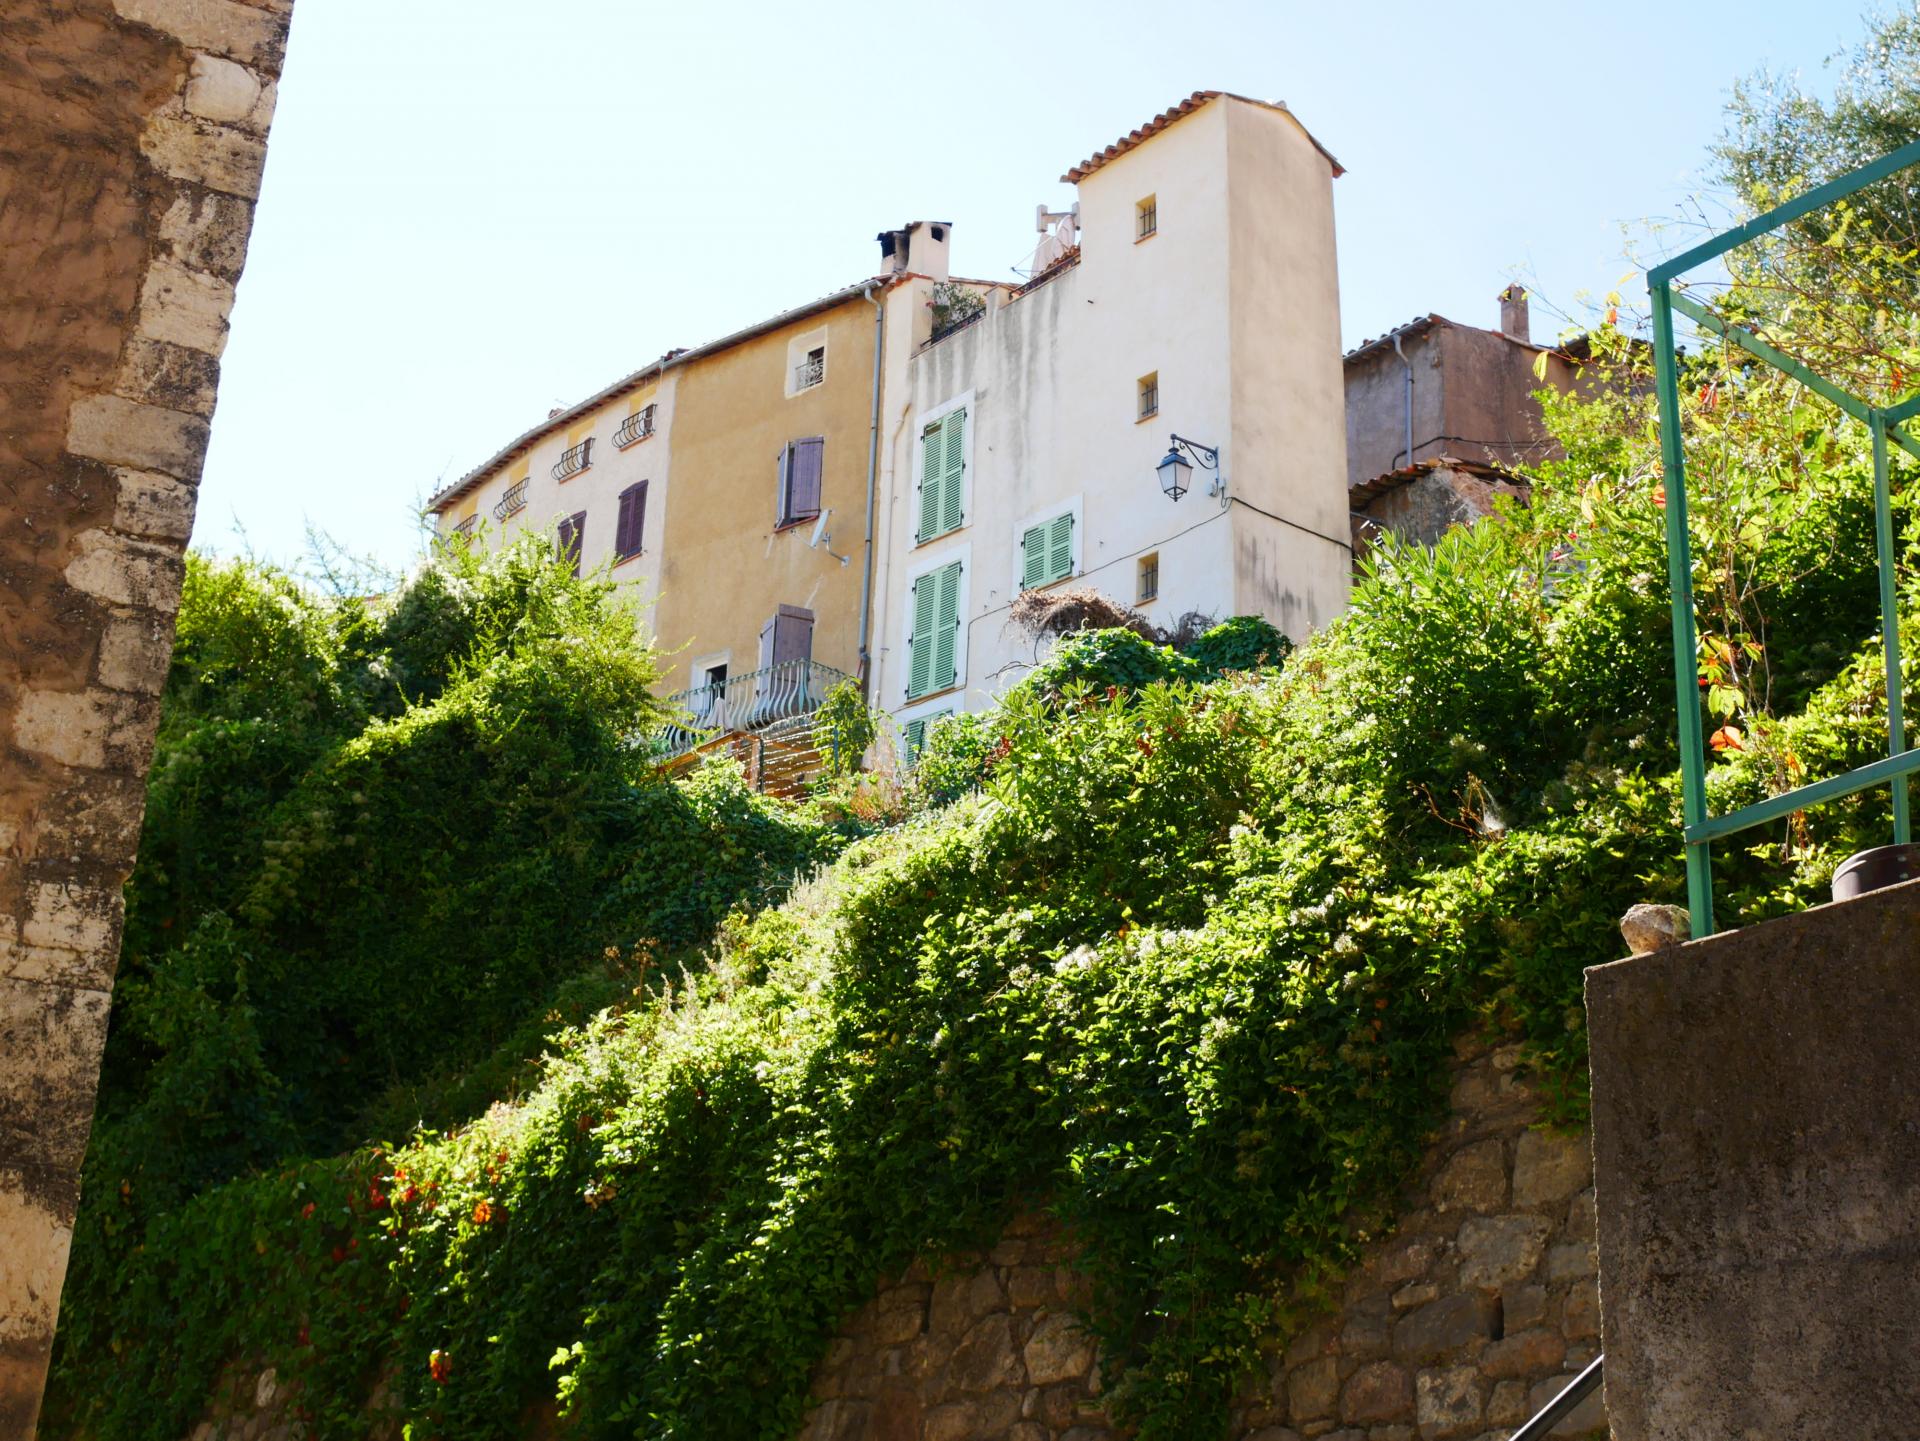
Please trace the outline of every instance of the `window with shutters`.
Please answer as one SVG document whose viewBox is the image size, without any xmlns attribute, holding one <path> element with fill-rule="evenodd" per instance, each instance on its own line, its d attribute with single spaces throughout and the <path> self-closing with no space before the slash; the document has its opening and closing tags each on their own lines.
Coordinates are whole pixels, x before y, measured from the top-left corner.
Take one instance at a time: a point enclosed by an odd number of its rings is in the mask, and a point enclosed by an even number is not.
<svg viewBox="0 0 1920 1441">
<path fill-rule="evenodd" d="M 956 714 L 951 710 L 945 710 L 921 716 L 906 722 L 902 728 L 904 747 L 903 759 L 908 766 L 916 763 L 925 749 L 928 740 L 939 722 Z"/>
<path fill-rule="evenodd" d="M 966 439 L 968 410 L 962 406 L 923 426 L 918 494 L 918 521 L 915 542 L 923 543 L 958 529 L 964 521 L 963 503 Z"/>
<path fill-rule="evenodd" d="M 569 563 L 575 576 L 580 575 L 586 513 L 582 510 L 560 520 L 558 524 L 557 549 L 560 557 Z"/>
<path fill-rule="evenodd" d="M 789 442 L 780 453 L 777 465 L 777 524 L 782 526 L 816 518 L 820 512 L 824 455 L 824 438 L 815 436 Z"/>
<path fill-rule="evenodd" d="M 1074 572 L 1074 535 L 1077 518 L 1070 511 L 1029 527 L 1023 532 L 1021 544 L 1021 587 L 1027 589 L 1046 585 L 1071 576 Z"/>
<path fill-rule="evenodd" d="M 644 529 L 648 481 L 639 481 L 619 493 L 614 550 L 616 564 L 640 555 L 643 549 Z"/>
<path fill-rule="evenodd" d="M 917 698 L 957 685 L 960 630 L 960 591 L 963 563 L 957 560 L 921 575 L 914 583 L 910 600 L 911 631 L 909 635 L 908 698 Z"/>
</svg>

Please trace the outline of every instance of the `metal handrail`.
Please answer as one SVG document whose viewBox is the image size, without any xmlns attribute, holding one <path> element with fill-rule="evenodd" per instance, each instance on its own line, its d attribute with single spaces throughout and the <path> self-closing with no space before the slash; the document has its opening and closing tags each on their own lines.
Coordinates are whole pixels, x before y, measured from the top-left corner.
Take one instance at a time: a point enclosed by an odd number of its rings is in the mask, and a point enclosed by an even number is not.
<svg viewBox="0 0 1920 1441">
<path fill-rule="evenodd" d="M 1568 1416 L 1601 1384 L 1604 1356 L 1596 1356 L 1556 1397 L 1512 1435 L 1509 1441 L 1541 1441 Z"/>
<path fill-rule="evenodd" d="M 1690 925 L 1695 939 L 1714 934 L 1710 847 L 1712 841 L 1839 797 L 1884 784 L 1890 785 L 1894 843 L 1912 840 L 1907 777 L 1920 771 L 1920 747 L 1907 748 L 1902 710 L 1903 674 L 1899 635 L 1887 450 L 1889 441 L 1920 458 L 1920 443 L 1903 424 L 1920 411 L 1920 392 L 1890 406 L 1876 407 L 1850 394 L 1772 346 L 1748 328 L 1729 323 L 1676 290 L 1676 280 L 1685 271 L 1920 162 L 1920 140 L 1693 247 L 1648 271 L 1665 491 L 1666 535 L 1682 780 L 1683 826 Z M 1873 455 L 1876 542 L 1888 724 L 1888 757 L 1844 774 L 1798 787 L 1715 818 L 1707 813 L 1705 745 L 1701 717 L 1697 622 L 1693 608 L 1692 566 L 1673 316 L 1676 312 L 1803 384 L 1870 429 Z"/>
<path fill-rule="evenodd" d="M 795 367 L 795 390 L 807 389 L 824 382 L 824 357 L 808 359 Z"/>
<path fill-rule="evenodd" d="M 623 449 L 649 437 L 654 433 L 655 406 L 650 404 L 626 418 L 614 434 L 613 441 L 617 448 Z"/>
<path fill-rule="evenodd" d="M 662 759 L 674 759 L 717 735 L 733 731 L 755 731 L 816 712 L 829 690 L 849 677 L 843 671 L 809 660 L 794 660 L 728 677 L 725 681 L 676 693 L 664 699 L 676 717 L 657 735 L 657 746 Z"/>
<path fill-rule="evenodd" d="M 503 521 L 527 507 L 528 478 L 523 478 L 507 489 L 493 507 L 492 512 L 496 520 Z"/>
</svg>

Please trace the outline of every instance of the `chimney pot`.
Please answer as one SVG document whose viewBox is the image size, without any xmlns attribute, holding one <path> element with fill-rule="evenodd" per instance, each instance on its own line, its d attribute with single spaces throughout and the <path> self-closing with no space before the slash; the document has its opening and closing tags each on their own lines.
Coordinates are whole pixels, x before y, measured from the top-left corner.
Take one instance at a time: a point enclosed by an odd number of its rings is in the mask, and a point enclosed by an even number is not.
<svg viewBox="0 0 1920 1441">
<path fill-rule="evenodd" d="M 1502 333 L 1525 343 L 1531 343 L 1528 295 L 1524 287 L 1516 282 L 1505 288 L 1500 294 L 1500 329 Z"/>
</svg>

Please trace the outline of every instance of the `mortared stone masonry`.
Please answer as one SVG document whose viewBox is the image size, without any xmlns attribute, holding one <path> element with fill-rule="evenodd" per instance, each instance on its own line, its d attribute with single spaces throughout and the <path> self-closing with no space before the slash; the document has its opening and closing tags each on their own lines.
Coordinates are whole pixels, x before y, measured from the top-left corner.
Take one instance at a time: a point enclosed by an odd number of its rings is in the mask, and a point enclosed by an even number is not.
<svg viewBox="0 0 1920 1441">
<path fill-rule="evenodd" d="M 118 951 L 122 884 L 134 863 L 150 754 L 231 305 L 250 232 L 293 0 L 5 0 L 0 6 L 0 1438 L 32 1436 L 60 1297 Z"/>
</svg>

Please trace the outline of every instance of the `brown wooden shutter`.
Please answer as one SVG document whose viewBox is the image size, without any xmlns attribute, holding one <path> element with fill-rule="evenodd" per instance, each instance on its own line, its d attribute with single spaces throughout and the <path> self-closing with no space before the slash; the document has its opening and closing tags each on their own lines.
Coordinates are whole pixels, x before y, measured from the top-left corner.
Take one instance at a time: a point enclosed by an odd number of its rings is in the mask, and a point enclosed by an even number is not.
<svg viewBox="0 0 1920 1441">
<path fill-rule="evenodd" d="M 616 527 L 615 550 L 617 558 L 624 559 L 640 554 L 643 546 L 645 507 L 648 482 L 641 481 L 624 489 L 619 496 L 619 511 Z"/>
<path fill-rule="evenodd" d="M 575 576 L 580 575 L 586 512 L 582 510 L 562 519 L 558 526 L 558 549 L 561 558 L 569 563 Z"/>
<path fill-rule="evenodd" d="M 811 659 L 811 641 L 815 618 L 811 610 L 783 604 L 778 609 L 772 623 L 772 663 L 776 665 L 790 661 L 807 661 Z"/>
<path fill-rule="evenodd" d="M 812 518 L 820 514 L 824 450 L 824 437 L 810 437 L 791 442 L 788 519 Z"/>
</svg>

